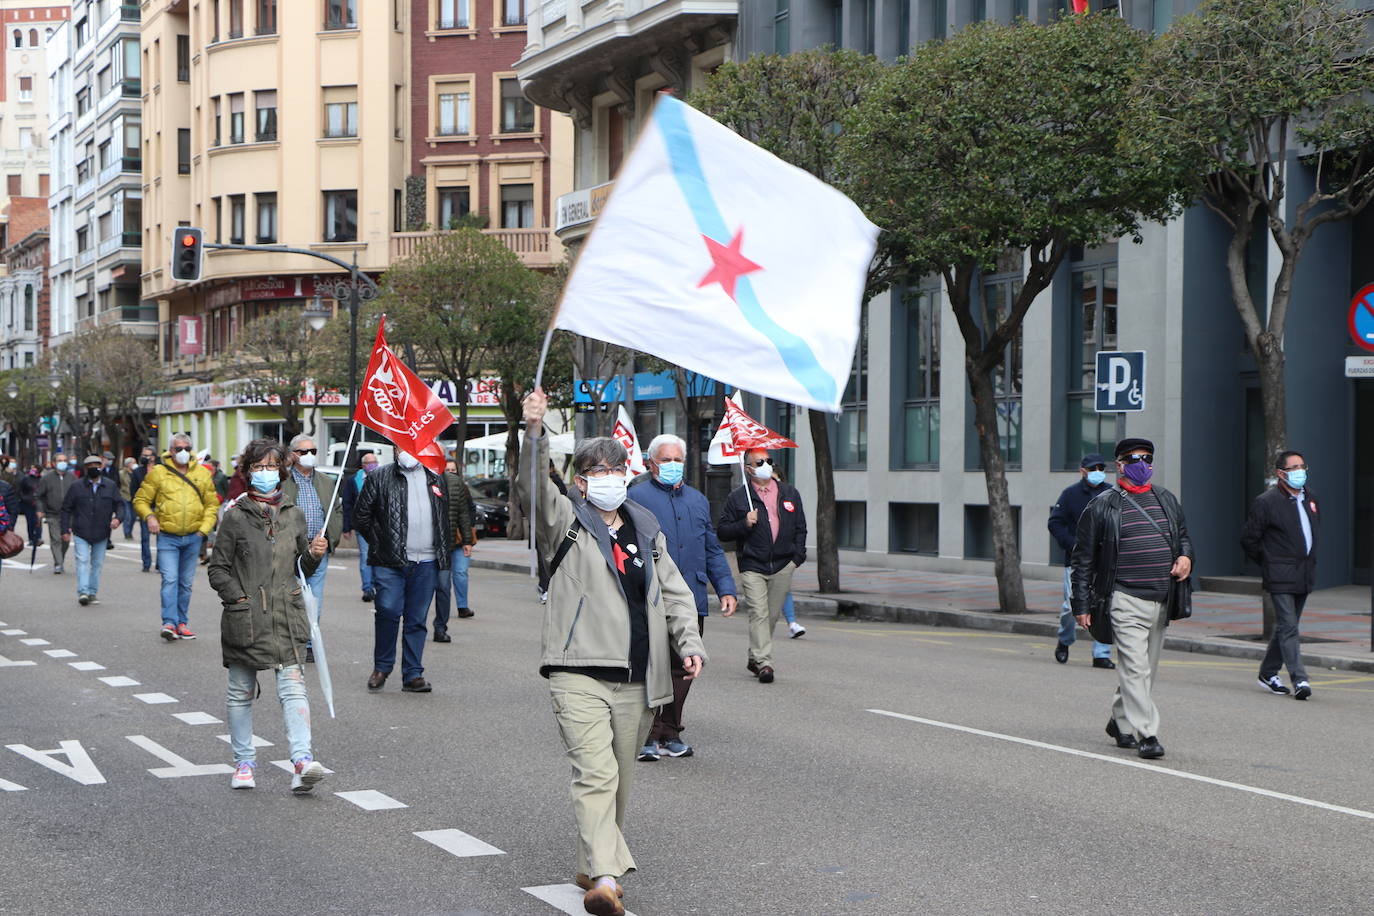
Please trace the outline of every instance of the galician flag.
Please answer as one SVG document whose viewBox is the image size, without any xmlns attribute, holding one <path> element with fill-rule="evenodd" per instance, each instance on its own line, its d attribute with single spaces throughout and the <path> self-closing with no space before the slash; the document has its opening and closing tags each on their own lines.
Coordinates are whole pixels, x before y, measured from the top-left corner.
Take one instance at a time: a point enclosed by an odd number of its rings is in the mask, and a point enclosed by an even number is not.
<svg viewBox="0 0 1374 916">
<path fill-rule="evenodd" d="M 632 419 L 622 403 L 618 408 L 617 420 L 612 431 L 612 436 L 624 445 L 628 454 L 628 464 L 631 478 L 638 476 L 646 472 L 646 467 L 642 448 Z"/>
<path fill-rule="evenodd" d="M 554 325 L 578 334 L 643 351 L 701 374 L 778 400 L 833 411 L 838 409 L 857 343 L 863 289 L 879 231 L 846 196 L 808 173 L 786 163 L 677 99 L 663 94 L 629 157 L 566 285 Z"/>
</svg>

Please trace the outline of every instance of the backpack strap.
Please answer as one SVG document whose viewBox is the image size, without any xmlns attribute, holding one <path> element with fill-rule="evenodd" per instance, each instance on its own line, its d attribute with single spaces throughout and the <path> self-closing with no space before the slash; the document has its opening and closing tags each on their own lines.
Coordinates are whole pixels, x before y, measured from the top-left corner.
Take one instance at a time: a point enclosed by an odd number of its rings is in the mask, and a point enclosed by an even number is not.
<svg viewBox="0 0 1374 916">
<path fill-rule="evenodd" d="M 551 560 L 547 570 L 548 580 L 551 581 L 561 563 L 578 538 L 578 532 L 582 527 L 580 519 L 576 519 L 566 532 L 565 536 Z"/>
</svg>

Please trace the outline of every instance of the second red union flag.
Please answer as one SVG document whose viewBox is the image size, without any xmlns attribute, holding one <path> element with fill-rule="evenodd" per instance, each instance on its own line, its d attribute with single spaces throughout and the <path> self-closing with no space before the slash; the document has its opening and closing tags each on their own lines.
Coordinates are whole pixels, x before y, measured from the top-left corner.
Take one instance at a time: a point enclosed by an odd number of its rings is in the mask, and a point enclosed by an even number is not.
<svg viewBox="0 0 1374 916">
<path fill-rule="evenodd" d="M 398 448 L 420 457 L 428 467 L 440 474 L 444 466 L 442 452 L 433 442 L 452 422 L 452 415 L 444 403 L 423 380 L 397 358 L 385 341 L 385 320 L 383 316 L 359 395 L 354 419 L 387 438 Z"/>
</svg>

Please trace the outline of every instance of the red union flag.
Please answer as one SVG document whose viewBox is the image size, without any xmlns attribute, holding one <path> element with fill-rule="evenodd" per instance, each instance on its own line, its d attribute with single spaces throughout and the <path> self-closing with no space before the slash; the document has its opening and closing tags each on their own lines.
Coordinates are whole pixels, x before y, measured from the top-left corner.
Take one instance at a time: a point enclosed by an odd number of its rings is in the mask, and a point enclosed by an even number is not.
<svg viewBox="0 0 1374 916">
<path fill-rule="evenodd" d="M 796 443 L 762 425 L 745 413 L 738 403 L 737 395 L 726 399 L 726 412 L 710 445 L 708 453 L 708 464 L 725 464 L 734 463 L 749 449 L 797 448 Z"/>
<path fill-rule="evenodd" d="M 443 402 L 426 383 L 400 361 L 387 345 L 384 336 L 385 315 L 383 316 L 360 392 L 354 419 L 390 440 L 397 447 L 417 456 L 437 474 L 443 471 L 444 461 L 442 452 L 433 442 L 452 422 L 452 416 Z"/>
<path fill-rule="evenodd" d="M 642 449 L 632 420 L 622 404 L 619 408 L 617 420 L 611 435 L 624 445 L 628 454 L 628 462 L 631 478 L 646 472 Z"/>
</svg>

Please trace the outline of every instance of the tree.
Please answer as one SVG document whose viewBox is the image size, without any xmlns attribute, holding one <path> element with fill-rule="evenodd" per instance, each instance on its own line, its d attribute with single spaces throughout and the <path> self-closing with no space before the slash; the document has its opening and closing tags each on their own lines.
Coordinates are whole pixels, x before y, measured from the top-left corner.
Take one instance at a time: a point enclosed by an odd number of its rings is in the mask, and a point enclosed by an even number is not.
<svg viewBox="0 0 1374 916">
<path fill-rule="evenodd" d="M 49 358 L 49 363 L 59 382 L 56 394 L 57 408 L 77 435 L 77 449 L 96 454 L 102 450 L 102 440 L 108 440 L 110 449 L 117 454 L 122 451 L 126 437 L 145 442 L 148 434 L 140 399 L 147 398 L 161 380 L 154 340 L 137 336 L 116 325 L 107 325 L 83 332 L 54 349 Z"/>
<path fill-rule="evenodd" d="M 272 409 L 283 420 L 283 436 L 287 440 L 303 432 L 302 408 L 317 406 L 321 388 L 315 379 L 328 371 L 337 349 L 328 333 L 312 331 L 297 308 L 280 308 L 249 323 L 244 327 L 218 375 L 224 387 L 261 402 Z"/>
<path fill-rule="evenodd" d="M 1130 104 L 1130 89 L 1149 40 L 1113 14 L 1071 16 L 1046 26 L 975 23 L 946 41 L 927 44 L 893 67 L 848 117 L 840 142 L 850 178 L 845 189 L 883 230 L 879 253 L 883 267 L 872 276 L 878 286 L 934 273 L 943 278 L 949 303 L 965 344 L 964 367 L 970 389 L 991 517 L 1000 609 L 1008 613 L 1026 610 L 1019 551 L 1008 494 L 1005 455 L 999 424 L 1013 420 L 1004 394 L 999 417 L 998 386 L 1012 376 L 1007 362 L 1029 307 L 1049 285 L 1072 244 L 1091 245 L 1123 235 L 1138 237 L 1140 221 L 1170 216 L 1176 191 L 1149 148 L 1122 144 L 1146 111 Z M 983 300 L 980 275 L 991 268 L 1020 275 L 1019 288 L 1004 304 Z"/>
<path fill-rule="evenodd" d="M 48 377 L 38 366 L 0 371 L 0 389 L 5 395 L 0 404 L 0 411 L 6 419 L 19 444 L 15 447 L 16 456 L 23 465 L 38 461 L 38 451 L 36 443 L 40 422 L 52 414 L 55 406 L 54 393 L 48 382 Z M 7 397 L 10 384 L 15 386 L 14 398 Z"/>
<path fill-rule="evenodd" d="M 827 183 L 839 185 L 843 174 L 839 159 L 840 127 L 846 112 L 862 101 L 885 69 L 875 58 L 849 50 L 822 48 L 785 55 L 759 55 L 741 63 L 725 62 L 688 101 L 747 139 Z M 817 570 L 820 592 L 839 592 L 840 584 L 833 462 L 829 433 L 829 415 L 813 408 L 807 412 L 815 455 L 817 500 L 815 527 L 817 535 Z"/>
<path fill-rule="evenodd" d="M 1150 52 L 1142 74 L 1140 96 L 1149 109 L 1161 115 L 1139 141 L 1177 152 L 1175 166 L 1192 193 L 1232 230 L 1225 258 L 1231 293 L 1258 370 L 1263 408 L 1267 468 L 1288 443 L 1284 341 L 1295 272 L 1304 250 L 1321 226 L 1358 215 L 1374 197 L 1374 78 L 1367 54 L 1366 14 L 1336 0 L 1208 0 L 1196 14 L 1179 19 Z M 1262 283 L 1252 287 L 1246 266 L 1252 240 L 1266 229 L 1282 259 L 1266 298 Z M 1296 200 L 1288 199 L 1296 184 L 1289 178 L 1298 161 L 1310 174 L 1312 189 Z"/>
<path fill-rule="evenodd" d="M 503 242 L 474 228 L 464 228 L 438 233 L 421 241 L 409 257 L 392 265 L 383 278 L 383 292 L 370 309 L 388 314 L 388 341 L 397 345 L 413 344 L 420 363 L 442 373 L 459 394 L 458 419 L 460 443 L 467 438 L 468 386 L 483 365 L 492 312 L 526 299 L 537 277 Z"/>
</svg>

